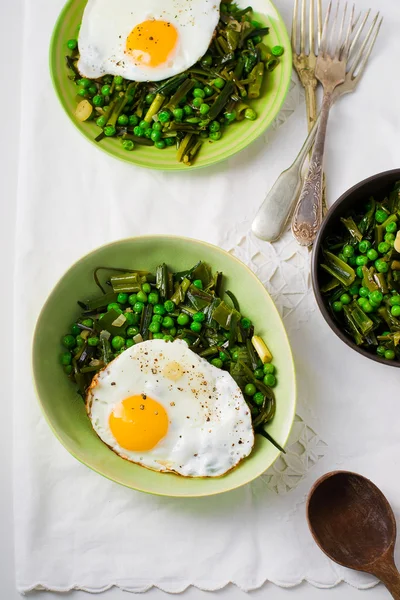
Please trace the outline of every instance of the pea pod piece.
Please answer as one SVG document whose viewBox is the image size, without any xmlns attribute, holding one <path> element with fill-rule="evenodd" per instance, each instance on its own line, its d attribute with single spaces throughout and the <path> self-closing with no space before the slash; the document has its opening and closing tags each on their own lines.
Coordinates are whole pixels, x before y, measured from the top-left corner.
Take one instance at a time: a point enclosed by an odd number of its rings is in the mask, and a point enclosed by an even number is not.
<svg viewBox="0 0 400 600">
<path fill-rule="evenodd" d="M 358 302 L 354 302 L 351 306 L 351 314 L 356 325 L 361 334 L 365 336 L 371 332 L 374 326 L 373 322 L 357 303 Z"/>
<path fill-rule="evenodd" d="M 178 306 L 184 302 L 186 297 L 186 294 L 191 284 L 190 280 L 186 278 L 185 277 L 179 286 L 178 284 L 178 286 L 171 298 L 172 301 Z"/>
<path fill-rule="evenodd" d="M 320 266 L 334 277 L 338 279 L 344 286 L 349 287 L 355 282 L 356 274 L 353 268 L 329 251 L 325 251 L 324 255 L 326 264 L 323 264 Z"/>
<path fill-rule="evenodd" d="M 379 291 L 380 291 L 384 294 L 388 293 L 389 290 L 386 281 L 385 275 L 382 273 L 374 273 L 374 279 L 378 287 Z M 392 270 L 393 268 L 393 262 L 392 264 Z M 400 264 L 399 262 L 399 266 L 400 268 Z"/>
<path fill-rule="evenodd" d="M 240 320 L 240 315 L 234 308 L 230 308 L 224 301 L 221 301 L 219 305 L 214 309 L 212 317 L 223 329 L 228 330 L 230 329 L 231 320 L 234 314 L 238 315 L 238 320 Z"/>
<path fill-rule="evenodd" d="M 119 335 L 123 335 L 127 327 L 126 317 L 123 322 L 118 320 L 122 315 L 114 309 L 110 309 L 100 317 L 96 324 L 96 330 L 100 331 L 104 330 L 109 332 L 113 336 Z M 119 323 L 120 321 L 121 325 L 115 325 L 115 323 Z"/>
<path fill-rule="evenodd" d="M 116 302 L 118 294 L 113 292 L 108 293 L 98 298 L 88 301 L 79 303 L 81 307 L 85 307 L 85 311 L 90 311 L 90 312 L 98 310 L 104 308 L 108 306 L 108 304 Z"/>
<path fill-rule="evenodd" d="M 347 325 L 349 333 L 352 335 L 356 345 L 361 346 L 364 340 L 363 337 L 358 329 L 356 324 L 351 313 L 351 309 L 347 306 L 344 306 L 343 309 L 344 313 L 345 321 Z"/>
<path fill-rule="evenodd" d="M 144 118 L 144 119 L 147 123 L 151 123 L 153 122 L 153 118 L 161 109 L 163 105 L 165 100 L 165 96 L 161 93 L 157 93 Z"/>
<path fill-rule="evenodd" d="M 259 97 L 261 92 L 261 88 L 263 80 L 265 67 L 263 62 L 259 62 L 254 68 L 251 74 L 251 77 L 254 77 L 254 82 L 249 85 L 248 97 L 251 99 L 255 99 Z"/>
<path fill-rule="evenodd" d="M 362 285 L 367 288 L 369 292 L 373 292 L 378 290 L 378 284 L 375 282 L 374 277 L 373 268 L 369 269 L 365 266 L 363 266 L 362 269 L 363 274 L 363 278 Z"/>
<path fill-rule="evenodd" d="M 141 323 L 140 328 L 140 332 L 144 341 L 148 340 L 149 338 L 149 327 L 152 320 L 153 310 L 153 305 L 151 304 L 147 304 L 144 309 L 142 313 Z"/>
<path fill-rule="evenodd" d="M 374 220 L 376 208 L 376 202 L 372 196 L 369 201 L 370 205 L 370 208 L 361 220 L 358 227 L 360 232 L 363 236 L 367 234 L 372 228 L 374 224 L 375 220 Z"/>
<path fill-rule="evenodd" d="M 391 313 L 386 306 L 381 306 L 377 311 L 379 315 L 387 324 L 392 331 L 400 331 L 400 321 L 395 318 Z"/>
<path fill-rule="evenodd" d="M 394 189 L 391 193 L 389 197 L 389 208 L 391 213 L 393 213 L 400 212 L 400 181 L 395 184 L 395 188 Z"/>
<path fill-rule="evenodd" d="M 325 285 L 321 287 L 321 292 L 324 293 L 328 293 L 334 290 L 339 286 L 340 286 L 340 282 L 335 278 L 334 277 L 328 281 Z"/>
<path fill-rule="evenodd" d="M 212 105 L 208 114 L 208 118 L 211 120 L 215 120 L 218 116 L 224 109 L 227 102 L 234 90 L 234 85 L 232 81 L 227 81 L 224 87 L 218 97 L 215 101 L 213 105 Z"/>
<path fill-rule="evenodd" d="M 341 221 L 346 228 L 349 232 L 354 241 L 360 242 L 363 238 L 363 236 L 353 219 L 352 217 L 344 218 L 342 216 Z"/>
<path fill-rule="evenodd" d="M 129 292 L 131 293 L 140 291 L 141 287 L 141 280 L 140 276 L 136 273 L 124 273 L 126 274 L 116 275 L 111 278 L 111 284 L 114 292 L 118 293 L 125 292 Z"/>
<path fill-rule="evenodd" d="M 164 263 L 156 268 L 156 287 L 160 294 L 161 299 L 164 301 L 167 299 L 168 291 L 168 272 L 167 265 Z"/>
</svg>

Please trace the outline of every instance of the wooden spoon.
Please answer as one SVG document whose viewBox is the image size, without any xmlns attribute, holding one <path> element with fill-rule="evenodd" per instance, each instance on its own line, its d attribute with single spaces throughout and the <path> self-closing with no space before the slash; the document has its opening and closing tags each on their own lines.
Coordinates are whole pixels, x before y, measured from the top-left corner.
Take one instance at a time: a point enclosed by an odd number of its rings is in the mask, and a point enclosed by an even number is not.
<svg viewBox="0 0 400 600">
<path fill-rule="evenodd" d="M 307 516 L 310 529 L 315 541 L 321 549 L 330 559 L 343 566 L 372 574 L 382 581 L 395 599 L 400 600 L 400 574 L 395 565 L 394 558 L 394 550 L 396 538 L 396 524 L 393 512 L 387 500 L 380 490 L 369 480 L 358 474 L 342 471 L 336 471 L 325 475 L 316 482 L 310 492 L 307 503 Z"/>
</svg>

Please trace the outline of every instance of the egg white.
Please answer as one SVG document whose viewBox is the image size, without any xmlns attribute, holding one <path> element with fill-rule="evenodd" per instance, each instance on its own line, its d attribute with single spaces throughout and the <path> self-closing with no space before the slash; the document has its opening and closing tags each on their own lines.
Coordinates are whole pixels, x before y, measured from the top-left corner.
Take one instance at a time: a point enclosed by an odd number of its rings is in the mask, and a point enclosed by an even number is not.
<svg viewBox="0 0 400 600">
<path fill-rule="evenodd" d="M 144 0 L 88 0 L 84 13 L 78 40 L 80 56 L 78 68 L 81 75 L 90 78 L 98 78 L 106 74 L 120 75 L 129 80 L 136 81 L 159 81 L 183 72 L 197 62 L 206 52 L 211 42 L 214 31 L 218 23 L 220 0 Z M 175 50 L 166 63 L 154 68 L 135 65 L 134 59 L 125 53 L 126 41 L 130 33 L 137 25 L 152 19 L 167 21 L 174 25 L 179 36 Z"/>
<path fill-rule="evenodd" d="M 240 389 L 230 374 L 213 366 L 190 350 L 184 341 L 166 342 L 162 340 L 150 340 L 136 345 L 126 350 L 95 377 L 87 396 L 87 410 L 94 429 L 101 439 L 121 457 L 154 470 L 164 472 L 173 472 L 190 477 L 213 477 L 225 474 L 251 453 L 254 443 L 251 414 Z M 168 415 L 169 427 L 166 435 L 153 449 L 146 451 L 130 451 L 122 448 L 112 434 L 109 424 L 109 418 L 115 406 L 128 397 L 142 394 L 151 397 L 164 407 Z M 170 363 L 178 363 L 182 371 L 181 377 L 176 382 L 166 377 Z"/>
</svg>

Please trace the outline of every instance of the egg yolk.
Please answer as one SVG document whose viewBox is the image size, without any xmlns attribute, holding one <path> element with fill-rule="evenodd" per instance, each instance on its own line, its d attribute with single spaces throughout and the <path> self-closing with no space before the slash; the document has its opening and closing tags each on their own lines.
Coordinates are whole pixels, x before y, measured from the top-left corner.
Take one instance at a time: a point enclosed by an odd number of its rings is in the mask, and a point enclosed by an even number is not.
<svg viewBox="0 0 400 600">
<path fill-rule="evenodd" d="M 120 446 L 126 450 L 137 451 L 143 451 L 150 450 L 156 446 L 167 434 L 168 426 L 168 416 L 163 406 L 151 398 L 143 394 L 138 396 L 132 396 L 125 399 L 115 406 L 109 418 L 109 423 L 112 434 Z"/>
<path fill-rule="evenodd" d="M 126 46 L 126 52 L 131 55 L 138 65 L 157 67 L 165 63 L 175 48 L 178 40 L 178 33 L 176 28 L 170 23 L 166 21 L 156 20 L 147 20 L 138 25 L 132 30 L 127 39 Z"/>
</svg>

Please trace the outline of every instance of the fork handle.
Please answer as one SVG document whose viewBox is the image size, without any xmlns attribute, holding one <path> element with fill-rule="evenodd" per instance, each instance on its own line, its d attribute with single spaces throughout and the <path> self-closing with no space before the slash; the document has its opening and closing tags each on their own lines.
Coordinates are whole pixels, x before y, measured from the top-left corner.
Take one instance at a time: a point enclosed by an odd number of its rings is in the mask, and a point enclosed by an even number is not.
<svg viewBox="0 0 400 600">
<path fill-rule="evenodd" d="M 294 212 L 292 223 L 292 231 L 294 236 L 300 245 L 305 246 L 312 246 L 322 222 L 323 215 L 322 204 L 323 178 L 323 163 L 327 126 L 329 117 L 329 113 L 332 103 L 332 92 L 325 92 L 322 105 L 320 120 L 313 151 L 311 157 L 309 170 L 305 180 L 300 198 Z"/>
<path fill-rule="evenodd" d="M 317 85 L 317 80 L 313 78 L 305 85 L 306 108 L 307 112 L 308 130 L 310 131 L 315 124 L 317 117 L 318 112 L 317 107 L 316 89 Z"/>
</svg>

